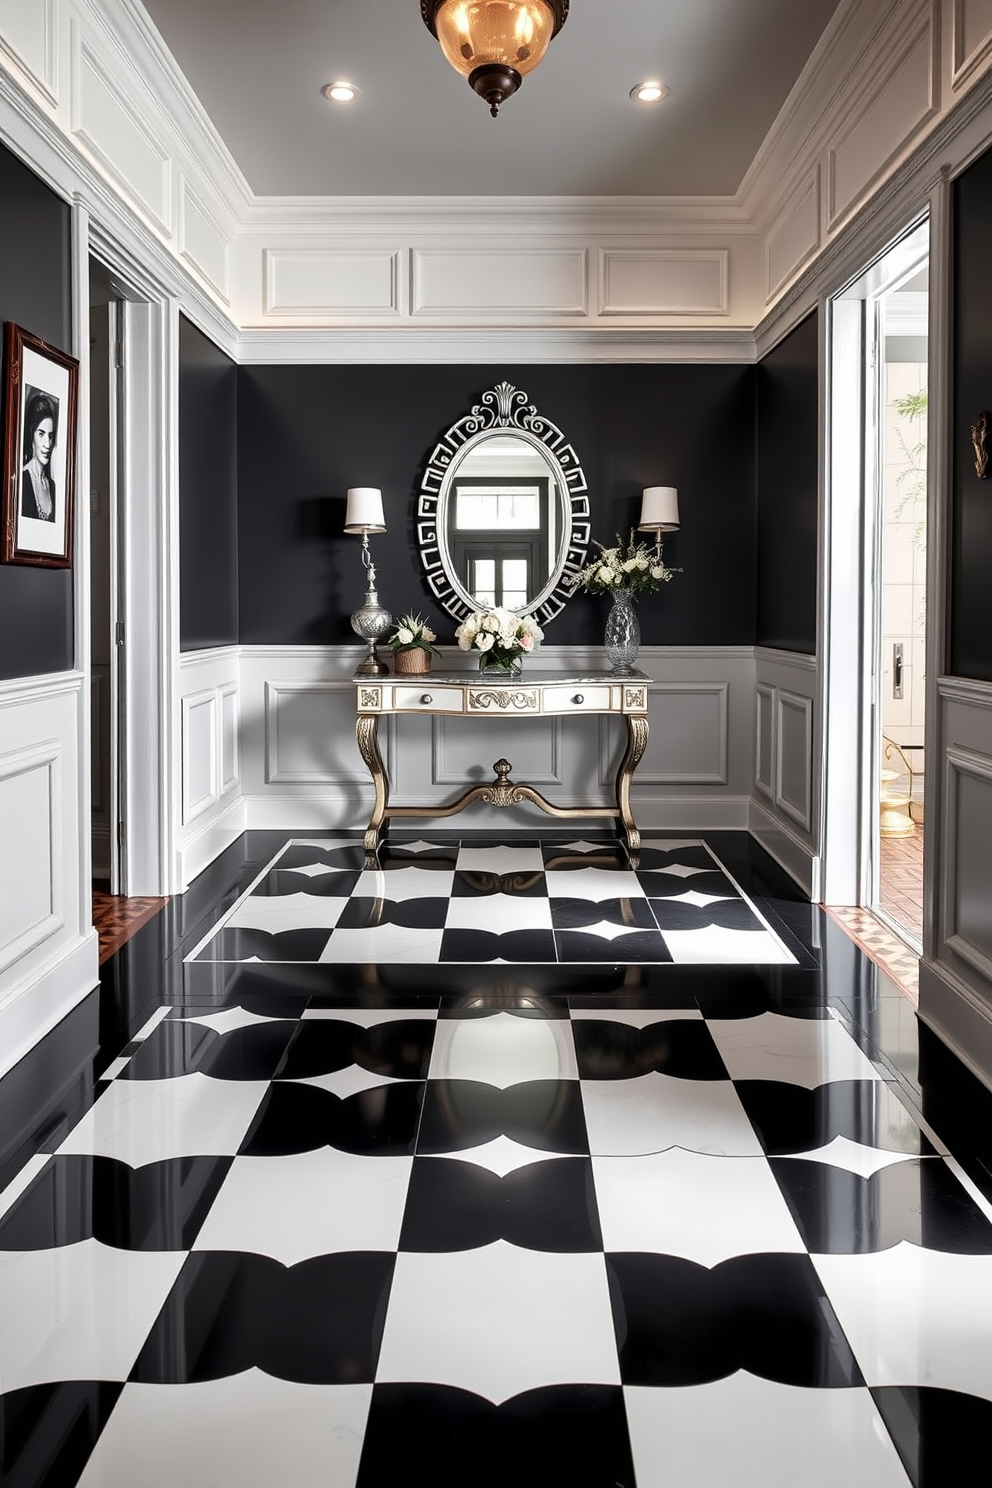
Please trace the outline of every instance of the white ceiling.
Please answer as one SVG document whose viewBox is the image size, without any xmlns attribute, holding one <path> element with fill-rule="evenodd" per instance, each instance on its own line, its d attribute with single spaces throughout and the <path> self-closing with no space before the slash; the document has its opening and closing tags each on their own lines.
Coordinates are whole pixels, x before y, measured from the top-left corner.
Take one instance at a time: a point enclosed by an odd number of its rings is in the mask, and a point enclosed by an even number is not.
<svg viewBox="0 0 992 1488">
<path fill-rule="evenodd" d="M 568 21 L 540 66 L 495 119 L 447 63 L 420 18 L 419 0 L 143 0 L 146 9 L 256 195 L 496 196 L 733 195 L 840 0 L 572 0 Z M 671 96 L 653 108 L 630 102 L 630 87 L 652 75 L 669 84 Z M 360 98 L 349 106 L 331 105 L 319 93 L 323 84 L 344 75 L 361 88 Z"/>
</svg>

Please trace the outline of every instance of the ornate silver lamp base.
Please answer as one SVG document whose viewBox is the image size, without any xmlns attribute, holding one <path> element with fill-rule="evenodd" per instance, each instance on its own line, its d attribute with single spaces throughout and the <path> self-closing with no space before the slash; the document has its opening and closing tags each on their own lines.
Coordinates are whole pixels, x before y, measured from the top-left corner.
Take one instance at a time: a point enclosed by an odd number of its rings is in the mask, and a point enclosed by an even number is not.
<svg viewBox="0 0 992 1488">
<path fill-rule="evenodd" d="M 388 676 L 389 668 L 378 656 L 375 643 L 389 631 L 392 621 L 391 613 L 380 605 L 376 589 L 370 584 L 361 607 L 351 615 L 351 627 L 368 645 L 367 655 L 356 669 L 355 676 Z"/>
</svg>

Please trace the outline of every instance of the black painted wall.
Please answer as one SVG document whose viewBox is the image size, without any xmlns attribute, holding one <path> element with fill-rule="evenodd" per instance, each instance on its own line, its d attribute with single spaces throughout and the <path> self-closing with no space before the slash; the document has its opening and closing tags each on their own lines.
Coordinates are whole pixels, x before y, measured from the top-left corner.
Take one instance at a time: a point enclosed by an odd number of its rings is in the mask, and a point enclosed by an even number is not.
<svg viewBox="0 0 992 1488">
<path fill-rule="evenodd" d="M 954 344 L 952 429 L 953 469 L 951 528 L 950 674 L 985 681 L 992 681 L 992 480 L 976 476 L 969 427 L 986 410 L 992 420 L 992 153 L 987 151 L 954 185 Z"/>
<path fill-rule="evenodd" d="M 72 353 L 70 227 L 69 207 L 0 144 L 0 322 L 14 322 L 67 353 Z M 72 571 L 0 564 L 0 679 L 68 670 L 74 665 L 73 592 Z M 87 511 L 86 492 L 76 491 L 77 511 Z"/>
<path fill-rule="evenodd" d="M 757 580 L 756 641 L 758 645 L 811 654 L 815 652 L 818 587 L 817 554 L 818 400 L 818 316 L 815 311 L 761 361 L 757 369 Z"/>
<path fill-rule="evenodd" d="M 395 614 L 412 608 L 432 618 L 442 642 L 452 642 L 455 621 L 438 608 L 427 587 L 416 549 L 415 513 L 422 471 L 439 436 L 492 386 L 504 379 L 521 388 L 574 445 L 589 484 L 594 536 L 605 542 L 637 520 L 643 486 L 668 483 L 679 487 L 682 528 L 665 543 L 666 560 L 685 569 L 660 593 L 638 603 L 645 644 L 751 644 L 755 636 L 755 477 L 754 368 L 749 366 L 499 366 L 397 367 L 264 366 L 239 368 L 238 435 L 240 637 L 243 644 L 355 642 L 348 620 L 364 594 L 359 538 L 343 535 L 346 488 L 363 485 L 382 487 L 388 532 L 371 540 L 381 600 Z M 550 624 L 548 644 L 599 643 L 609 602 L 579 596 Z"/>
<path fill-rule="evenodd" d="M 182 651 L 238 643 L 238 525 L 237 366 L 192 324 L 180 318 L 179 413 L 180 512 L 180 634 Z"/>
</svg>

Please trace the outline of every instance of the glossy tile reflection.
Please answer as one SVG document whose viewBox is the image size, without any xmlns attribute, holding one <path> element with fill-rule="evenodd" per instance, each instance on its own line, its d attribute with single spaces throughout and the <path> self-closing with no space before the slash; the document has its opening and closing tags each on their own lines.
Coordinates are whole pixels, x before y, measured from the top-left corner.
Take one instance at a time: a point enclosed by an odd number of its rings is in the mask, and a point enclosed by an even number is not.
<svg viewBox="0 0 992 1488">
<path fill-rule="evenodd" d="M 36 1150 L 0 1197 L 0 1476 L 5 1488 L 270 1488 L 394 1488 L 416 1471 L 441 1488 L 547 1488 L 936 1488 L 964 1482 L 992 1427 L 992 1205 L 959 1178 L 961 1168 L 918 1114 L 924 1096 L 900 1083 L 907 1024 L 859 999 L 866 974 L 853 949 L 843 984 L 820 968 L 821 943 L 793 932 L 814 909 L 769 893 L 768 864 L 694 839 L 650 838 L 636 870 L 608 840 L 398 839 L 369 870 L 359 845 L 343 836 L 282 841 L 267 833 L 245 857 L 244 873 L 172 945 L 155 1007 L 136 1007 L 124 1036 L 98 1056 L 97 1081 L 36 1125 Z M 900 1066 L 880 1047 L 897 1026 Z"/>
</svg>

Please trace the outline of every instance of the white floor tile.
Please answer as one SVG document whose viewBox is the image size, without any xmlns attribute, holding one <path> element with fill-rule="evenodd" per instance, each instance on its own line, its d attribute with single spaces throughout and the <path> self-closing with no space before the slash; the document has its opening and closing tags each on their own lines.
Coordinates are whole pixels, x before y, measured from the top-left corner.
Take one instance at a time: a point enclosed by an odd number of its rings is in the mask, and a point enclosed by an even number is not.
<svg viewBox="0 0 992 1488">
<path fill-rule="evenodd" d="M 453 879 L 453 871 L 423 869 L 412 866 L 383 870 L 369 870 L 362 873 L 353 892 L 353 897 L 385 899 L 394 902 L 402 902 L 413 898 L 446 897 L 450 895 Z"/>
<path fill-rule="evenodd" d="M 384 924 L 372 928 L 360 929 L 340 928 L 334 931 L 320 957 L 321 963 L 419 962 L 438 963 L 443 933 L 440 929 L 415 929 L 389 924 Z"/>
<path fill-rule="evenodd" d="M 445 929 L 460 929 L 483 930 L 495 933 L 524 930 L 552 930 L 551 906 L 548 898 L 531 898 L 502 894 L 494 894 L 483 899 L 472 897 L 454 897 L 450 901 L 445 923 Z"/>
<path fill-rule="evenodd" d="M 675 964 L 795 964 L 796 960 L 777 937 L 768 930 L 741 931 L 715 926 L 708 926 L 697 930 L 679 931 L 663 929 L 666 944 Z"/>
<path fill-rule="evenodd" d="M 642 1029 L 649 1026 L 666 1021 L 701 1020 L 703 1015 L 697 1008 L 675 1009 L 616 1009 L 612 1008 L 594 1009 L 574 1009 L 570 1012 L 572 1021 L 581 1020 L 616 1023 Z"/>
<path fill-rule="evenodd" d="M 992 1256 L 938 1253 L 903 1241 L 886 1251 L 859 1255 L 814 1255 L 813 1262 L 869 1385 L 918 1385 L 954 1390 L 992 1399 Z"/>
<path fill-rule="evenodd" d="M 225 928 L 259 929 L 271 934 L 291 930 L 313 928 L 334 928 L 348 902 L 348 897 L 331 897 L 301 893 L 282 897 L 268 896 L 250 896 L 232 913 L 225 923 Z"/>
<path fill-rule="evenodd" d="M 624 1387 L 638 1488 L 793 1488 L 909 1488 L 909 1481 L 866 1389 L 806 1389 L 777 1384 L 740 1372 L 727 1379 L 700 1386 L 671 1389 Z"/>
<path fill-rule="evenodd" d="M 97 1154 L 115 1158 L 135 1167 L 168 1158 L 196 1155 L 233 1155 L 238 1149 L 268 1087 L 268 1081 L 220 1081 L 198 1072 L 169 1079 L 142 1081 L 118 1080 L 108 1087 L 58 1148 L 59 1153 Z"/>
<path fill-rule="evenodd" d="M 367 1028 L 390 1022 L 416 1020 L 437 1021 L 437 1010 L 428 1008 L 343 1008 L 309 1008 L 302 1013 L 302 1019 L 321 1019 L 343 1021 Z"/>
<path fill-rule="evenodd" d="M 236 1158 L 197 1238 L 195 1250 L 247 1251 L 276 1258 L 288 1267 L 316 1255 L 365 1250 L 389 1251 L 397 1248 L 413 1159 L 408 1157 L 360 1157 L 330 1148 L 296 1155 Z"/>
<path fill-rule="evenodd" d="M 502 1089 L 529 1080 L 557 1080 L 576 1079 L 578 1074 L 571 1028 L 567 1020 L 523 1018 L 502 1012 L 482 1018 L 443 1019 L 438 1022 L 429 1074 L 430 1079 L 455 1079 L 480 1081 Z"/>
<path fill-rule="evenodd" d="M 651 1252 L 682 1257 L 711 1268 L 731 1256 L 758 1253 L 805 1253 L 804 1245 L 765 1158 L 734 1158 L 710 1156 L 675 1149 L 661 1154 L 632 1157 L 593 1157 L 593 1169 L 605 1250 L 620 1252 Z"/>
<path fill-rule="evenodd" d="M 522 872 L 542 872 L 544 867 L 543 853 L 539 845 L 528 847 L 499 846 L 485 847 L 461 846 L 457 859 L 457 872 L 486 872 L 500 874 Z"/>
<path fill-rule="evenodd" d="M 277 1380 L 254 1368 L 240 1375 L 202 1383 L 166 1386 L 128 1383 L 79 1481 L 79 1488 L 194 1488 L 271 1488 L 278 1484 L 302 1488 L 354 1488 L 372 1393 L 370 1385 L 314 1386 Z"/>
<path fill-rule="evenodd" d="M 27 1253 L 0 1252 L 0 1395 L 28 1385 L 75 1379 L 125 1380 L 186 1258 L 186 1252 L 139 1253 L 108 1247 L 92 1238 L 77 1244 Z"/>
<path fill-rule="evenodd" d="M 549 870 L 546 876 L 549 898 L 583 899 L 598 902 L 628 898 L 645 899 L 646 893 L 633 871 L 614 871 L 589 866 L 571 870 Z"/>
<path fill-rule="evenodd" d="M 757 1017 L 737 1020 L 710 1020 L 708 1026 L 732 1078 L 792 1083 L 811 1089 L 834 1080 L 879 1080 L 881 1076 L 844 1028 L 833 1019 L 790 1018 L 774 1013 L 764 1013 Z"/>
<path fill-rule="evenodd" d="M 604 1081 L 582 1080 L 581 1087 L 591 1152 L 595 1155 L 632 1156 L 664 1151 L 673 1147 L 722 1156 L 763 1156 L 762 1149 L 730 1081 L 685 1081 L 653 1072 L 633 1079 Z"/>
<path fill-rule="evenodd" d="M 452 1385 L 498 1403 L 527 1390 L 563 1383 L 619 1384 L 619 1370 L 604 1256 L 529 1252 L 500 1240 L 479 1250 L 443 1255 L 399 1253 L 386 1319 L 377 1381 L 418 1381 Z"/>
</svg>

